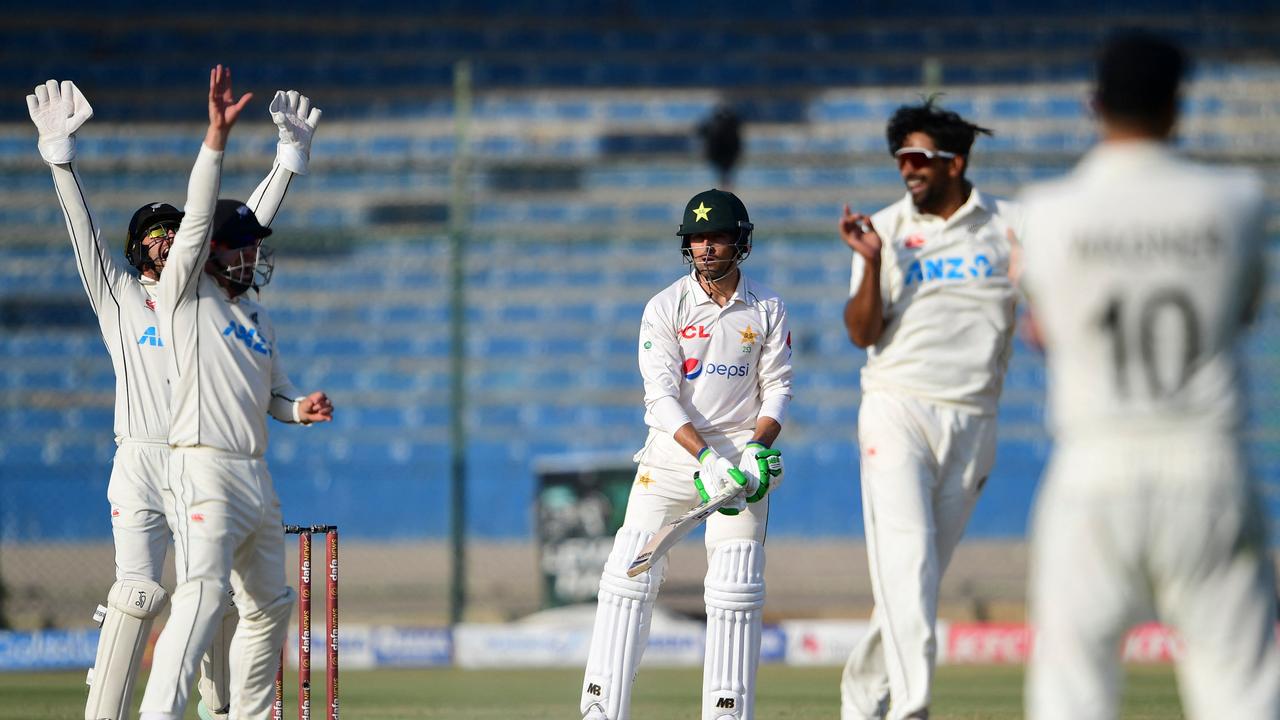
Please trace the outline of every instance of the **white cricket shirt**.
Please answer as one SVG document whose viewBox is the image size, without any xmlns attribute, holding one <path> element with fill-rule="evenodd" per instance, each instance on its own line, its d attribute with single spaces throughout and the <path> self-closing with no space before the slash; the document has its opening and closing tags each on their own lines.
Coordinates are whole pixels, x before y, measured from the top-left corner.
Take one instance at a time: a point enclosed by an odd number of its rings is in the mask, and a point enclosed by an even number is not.
<svg viewBox="0 0 1280 720">
<path fill-rule="evenodd" d="M 909 195 L 872 216 L 872 224 L 884 242 L 881 257 L 881 291 L 885 324 L 879 340 L 870 348 L 861 376 L 863 390 L 890 390 L 984 414 L 994 414 L 1008 360 L 1014 323 L 1015 290 L 1008 276 L 1011 245 L 1007 232 L 1017 229 L 1017 206 L 974 189 L 965 203 L 948 219 L 918 213 Z M 851 277 L 851 296 L 856 293 L 866 266 L 862 256 L 854 252 Z"/>
<path fill-rule="evenodd" d="M 166 338 L 171 411 L 169 445 L 176 447 L 210 447 L 250 457 L 262 457 L 267 445 L 266 413 L 286 422 L 297 422 L 297 401 L 303 397 L 287 378 L 276 344 L 276 333 L 265 309 L 245 293 L 232 299 L 203 268 L 209 255 L 210 224 L 218 193 L 222 153 L 202 146 L 191 176 L 185 215 L 160 280 L 160 332 Z"/>
<path fill-rule="evenodd" d="M 1235 169 L 1211 168 L 1179 158 L 1162 144 L 1151 142 L 1100 144 L 1066 177 L 1028 189 L 1024 195 L 1026 216 L 1023 282 L 1046 345 L 1051 423 L 1060 438 L 1177 431 L 1232 430 L 1243 414 L 1235 348 L 1246 309 L 1261 290 L 1264 254 L 1263 185 L 1255 174 Z"/>
<path fill-rule="evenodd" d="M 724 307 L 718 306 L 691 275 L 685 275 L 652 298 L 644 310 L 639 340 L 639 365 L 645 388 L 645 424 L 669 435 L 690 421 L 699 433 L 725 434 L 754 428 L 758 417 L 764 415 L 783 423 L 791 395 L 791 348 L 785 306 L 778 294 L 740 274 L 738 289 Z"/>
<path fill-rule="evenodd" d="M 164 344 L 158 328 L 156 284 L 131 272 L 132 268 L 118 261 L 115 252 L 105 243 L 87 202 L 80 179 L 71 164 L 50 165 L 56 191 L 74 251 L 77 270 L 93 310 L 97 317 L 104 344 L 110 356 L 116 380 L 114 430 L 118 442 L 124 438 L 164 443 L 168 430 L 168 395 L 165 383 Z"/>
<path fill-rule="evenodd" d="M 73 247 L 77 269 L 91 306 L 97 317 L 103 340 L 111 359 L 116 380 L 114 430 L 117 442 L 127 439 L 164 442 L 168 436 L 169 408 L 163 336 L 159 333 L 157 312 L 158 290 L 155 281 L 137 275 L 132 267 L 119 261 L 117 252 L 103 241 L 79 177 L 72 164 L 50 165 L 55 189 Z M 254 192 L 249 202 L 264 226 L 270 223 L 282 202 L 293 174 L 276 162 L 271 171 Z"/>
</svg>

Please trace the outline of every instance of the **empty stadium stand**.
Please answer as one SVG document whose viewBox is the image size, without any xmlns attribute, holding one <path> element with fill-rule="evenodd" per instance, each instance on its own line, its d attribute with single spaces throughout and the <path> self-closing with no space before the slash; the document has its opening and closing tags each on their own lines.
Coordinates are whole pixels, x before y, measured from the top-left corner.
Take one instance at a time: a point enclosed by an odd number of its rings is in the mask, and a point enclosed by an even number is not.
<svg viewBox="0 0 1280 720">
<path fill-rule="evenodd" d="M 428 8 L 397 0 L 372 13 L 325 1 L 306 19 L 268 13 L 227 20 L 196 12 L 153 18 L 142 33 L 133 20 L 145 3 L 117 3 L 112 15 L 84 1 L 56 23 L 41 10 L 8 14 L 0 35 L 0 160 L 0 408 L 0 540 L 103 538 L 102 501 L 110 455 L 111 373 L 68 255 L 63 225 L 19 98 L 46 77 L 76 79 L 98 111 L 80 135 L 78 166 L 104 232 L 116 244 L 132 210 L 153 198 L 178 203 L 201 135 L 203 80 L 212 61 L 232 64 L 239 86 L 259 94 L 229 147 L 223 194 L 246 197 L 267 168 L 275 142 L 264 101 L 278 86 L 302 89 L 326 110 L 308 177 L 297 180 L 277 221 L 278 273 L 267 292 L 296 381 L 331 391 L 340 409 L 332 429 L 274 428 L 271 461 L 287 504 L 307 516 L 322 501 L 344 509 L 337 521 L 370 538 L 439 537 L 446 533 L 447 481 L 429 470 L 448 440 L 448 249 L 443 234 L 453 220 L 467 226 L 468 463 L 477 498 L 469 522 L 481 536 L 528 537 L 532 463 L 543 453 L 632 450 L 640 439 L 640 389 L 632 355 L 643 301 L 682 271 L 672 233 L 681 201 L 719 180 L 701 158 L 695 126 L 723 104 L 745 119 L 744 158 L 733 182 L 757 221 L 757 249 L 747 269 L 789 299 L 797 354 L 797 398 L 787 437 L 789 473 L 816 488 L 779 498 L 772 532 L 850 535 L 861 527 L 853 445 L 860 354 L 843 338 L 838 318 L 847 288 L 848 258 L 830 231 L 843 201 L 871 209 L 898 198 L 902 187 L 885 151 L 882 124 L 896 106 L 941 90 L 943 103 L 998 131 L 975 147 L 972 176 L 983 188 L 1004 194 L 1068 168 L 1093 139 L 1086 94 L 1093 47 L 1114 26 L 1146 22 L 1190 44 L 1201 59 L 1185 101 L 1180 145 L 1200 157 L 1253 163 L 1271 180 L 1273 238 L 1280 235 L 1280 65 L 1275 54 L 1280 12 L 1263 0 L 1104 3 L 927 2 L 885 7 L 833 2 L 592 3 L 581 0 L 439 2 Z M 1007 382 L 998 473 L 973 522 L 977 536 L 1019 536 L 1047 443 L 1042 427 L 1044 370 L 1035 355 L 1019 346 Z M 1276 320 L 1272 311 L 1248 354 L 1256 382 L 1254 458 L 1270 478 L 1280 476 Z M 468 60 L 473 80 L 468 121 L 460 134 L 452 85 L 457 61 Z M 396 507 L 373 523 L 356 517 L 356 497 Z M 457 170 L 464 170 L 465 216 L 450 217 Z M 58 512 L 33 516 L 28 508 L 57 497 Z"/>
</svg>

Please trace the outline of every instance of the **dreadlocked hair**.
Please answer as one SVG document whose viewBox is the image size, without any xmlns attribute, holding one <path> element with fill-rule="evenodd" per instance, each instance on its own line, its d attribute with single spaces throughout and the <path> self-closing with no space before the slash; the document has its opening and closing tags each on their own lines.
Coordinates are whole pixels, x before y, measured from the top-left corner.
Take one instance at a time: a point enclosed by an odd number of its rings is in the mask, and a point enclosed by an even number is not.
<svg viewBox="0 0 1280 720">
<path fill-rule="evenodd" d="M 936 104 L 937 95 L 930 95 L 919 105 L 901 105 L 894 113 L 887 124 L 886 134 L 891 154 L 904 147 L 906 136 L 916 132 L 924 133 L 932 139 L 938 149 L 967 157 L 978 133 L 993 136 L 993 131 L 965 120 L 957 113 L 943 109 Z"/>
</svg>

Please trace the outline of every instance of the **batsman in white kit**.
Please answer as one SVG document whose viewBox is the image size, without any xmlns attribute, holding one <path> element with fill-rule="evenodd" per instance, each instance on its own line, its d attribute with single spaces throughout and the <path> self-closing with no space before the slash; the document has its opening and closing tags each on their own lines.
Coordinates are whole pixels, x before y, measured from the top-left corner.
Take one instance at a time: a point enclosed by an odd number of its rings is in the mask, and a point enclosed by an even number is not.
<svg viewBox="0 0 1280 720">
<path fill-rule="evenodd" d="M 850 341 L 866 350 L 858 428 L 864 524 L 874 605 L 868 632 L 847 661 L 841 684 L 843 719 L 928 717 L 936 652 L 935 631 L 939 584 L 994 463 L 996 444 L 996 408 L 1009 355 L 1014 325 L 1014 289 L 1008 273 L 1017 212 L 1010 203 L 977 190 L 964 176 L 976 134 L 991 132 L 929 102 L 899 108 L 888 122 L 887 139 L 908 192 L 902 199 L 871 217 L 845 209 L 839 225 L 843 240 L 853 251 L 850 297 L 843 314 Z"/>
<path fill-rule="evenodd" d="M 177 585 L 172 596 L 170 616 L 156 644 L 152 670 L 141 705 L 141 720 L 177 720 L 184 712 L 200 656 L 210 644 L 221 616 L 220 599 L 233 587 L 239 619 L 230 649 L 230 709 L 232 718 L 262 720 L 270 717 L 274 680 L 294 595 L 285 582 L 283 533 L 280 506 L 265 465 L 267 412 L 283 422 L 307 423 L 330 420 L 332 408 L 323 393 L 302 394 L 292 386 L 282 366 L 274 329 L 264 307 L 244 293 L 267 284 L 272 268 L 270 253 L 260 240 L 270 234 L 245 203 L 218 199 L 223 152 L 231 129 L 251 95 L 233 98 L 230 71 L 218 65 L 211 73 L 208 105 L 210 124 L 191 175 L 184 218 L 174 238 L 158 286 L 158 326 L 171 393 L 166 513 L 175 537 Z M 288 133 L 311 133 L 320 115 L 295 95 L 283 98 L 291 108 Z"/>
<path fill-rule="evenodd" d="M 1169 146 L 1177 116 L 1179 83 L 1187 61 L 1179 48 L 1157 36 L 1133 31 L 1111 37 L 1100 55 L 1094 101 L 1103 139 L 1068 176 L 1027 190 L 1022 282 L 1047 359 L 1050 423 L 1056 444 L 1034 508 L 1029 605 L 1036 638 L 1025 693 L 1027 716 L 1036 720 L 1117 718 L 1122 674 L 1120 646 L 1131 625 L 1157 618 L 1175 628 L 1184 646 L 1176 670 L 1186 718 L 1280 718 L 1280 652 L 1276 642 L 1276 588 L 1262 502 L 1242 449 L 1241 429 L 1246 401 L 1239 375 L 1241 335 L 1262 300 L 1266 244 L 1264 187 L 1253 171 L 1203 165 L 1180 158 Z"/>
<path fill-rule="evenodd" d="M 601 577 L 597 612 L 579 705 L 585 719 L 627 720 L 632 688 L 648 638 L 653 607 L 665 573 L 667 557 L 657 558 L 650 569 L 631 578 L 627 571 L 640 551 L 664 524 L 736 484 L 740 489 L 736 499 L 706 519 L 707 573 L 705 583 L 707 627 L 701 716 L 706 720 L 749 720 L 754 717 L 756 672 L 759 660 L 762 609 L 765 601 L 764 546 L 770 491 L 782 481 L 781 452 L 771 448 L 782 428 L 791 394 L 791 349 L 785 306 L 777 294 L 743 274 L 738 266 L 751 252 L 753 227 L 744 204 L 733 193 L 712 189 L 695 195 L 686 206 L 678 233 L 689 272 L 651 299 L 644 310 L 639 339 L 639 365 L 645 389 L 647 440 L 635 457 L 638 466 L 624 518 Z"/>
<path fill-rule="evenodd" d="M 85 713 L 86 720 L 125 720 L 132 716 L 132 695 L 152 622 L 169 600 L 160 580 L 170 535 L 164 512 L 168 447 L 169 403 L 162 349 L 165 339 L 157 333 L 157 282 L 183 214 L 170 204 L 156 202 L 139 207 L 130 222 L 125 241 L 125 258 L 136 274 L 120 263 L 102 236 L 74 165 L 76 132 L 94 113 L 86 98 L 72 82 L 49 80 L 27 97 L 30 115 L 39 132 L 39 150 L 52 171 L 54 185 L 72 242 L 77 269 L 98 321 L 116 374 L 115 431 L 117 447 L 108 492 L 115 549 L 116 582 L 95 617 L 102 627 Z M 294 173 L 305 174 L 311 136 L 284 138 L 284 130 L 299 122 L 280 92 L 270 108 L 283 135 L 274 166 L 248 201 L 267 225 L 274 218 Z M 221 623 L 201 667 L 201 704 L 212 717 L 225 717 L 229 698 L 228 646 L 238 617 L 229 594 Z"/>
</svg>

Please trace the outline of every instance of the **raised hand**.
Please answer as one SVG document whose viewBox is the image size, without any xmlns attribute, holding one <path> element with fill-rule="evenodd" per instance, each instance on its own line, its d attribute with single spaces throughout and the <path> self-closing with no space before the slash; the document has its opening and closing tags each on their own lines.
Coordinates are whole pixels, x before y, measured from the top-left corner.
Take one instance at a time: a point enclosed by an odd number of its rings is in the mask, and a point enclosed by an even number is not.
<svg viewBox="0 0 1280 720">
<path fill-rule="evenodd" d="M 318 108 L 311 107 L 310 99 L 294 90 L 277 91 L 269 106 L 270 115 L 279 132 L 279 141 L 277 151 L 277 159 L 287 169 L 297 174 L 306 174 L 312 140 L 323 111 Z"/>
<path fill-rule="evenodd" d="M 848 204 L 845 204 L 839 223 L 839 228 L 842 239 L 849 248 L 861 255 L 869 262 L 878 261 L 883 244 L 882 240 L 870 222 L 870 217 L 861 213 L 853 213 Z"/>
<path fill-rule="evenodd" d="M 74 133 L 93 115 L 93 109 L 72 81 L 58 81 L 51 79 L 36 87 L 26 98 L 29 114 L 39 133 L 38 147 L 43 159 L 50 164 L 69 164 L 75 157 Z"/>
<path fill-rule="evenodd" d="M 242 111 L 252 97 L 252 93 L 247 93 L 235 100 L 232 88 L 231 70 L 220 64 L 211 69 L 208 108 L 210 124 L 205 143 L 213 150 L 224 150 L 226 139 Z"/>
</svg>

